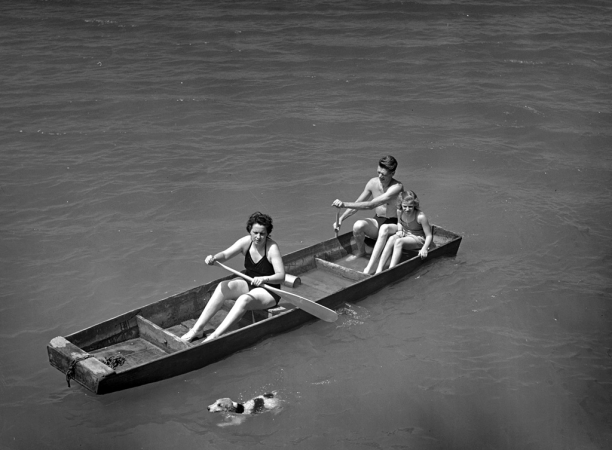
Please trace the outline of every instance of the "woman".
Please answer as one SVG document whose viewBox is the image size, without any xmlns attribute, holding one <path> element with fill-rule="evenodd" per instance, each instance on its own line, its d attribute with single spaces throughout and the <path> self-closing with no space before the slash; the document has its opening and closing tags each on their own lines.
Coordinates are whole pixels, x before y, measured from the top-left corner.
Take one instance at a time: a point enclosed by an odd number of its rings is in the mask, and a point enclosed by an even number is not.
<svg viewBox="0 0 612 450">
<path fill-rule="evenodd" d="M 227 249 L 215 255 L 208 255 L 204 261 L 211 266 L 217 261 L 226 261 L 241 253 L 245 256 L 244 265 L 248 276 L 254 278 L 251 284 L 241 277 L 219 283 L 196 323 L 181 339 L 188 342 L 203 336 L 204 327 L 221 307 L 225 299 L 235 299 L 235 303 L 225 318 L 215 331 L 208 336 L 204 342 L 217 338 L 221 335 L 248 310 L 262 310 L 277 306 L 280 298 L 278 294 L 271 292 L 260 286 L 265 283 L 280 290 L 280 284 L 285 278 L 284 264 L 277 244 L 269 236 L 273 229 L 272 218 L 257 211 L 248 218 L 246 229 L 250 234 L 240 239 Z"/>
<path fill-rule="evenodd" d="M 433 240 L 432 230 L 427 217 L 424 212 L 420 210 L 419 200 L 413 191 L 401 192 L 398 198 L 398 229 L 397 233 L 389 238 L 386 245 L 380 260 L 376 273 L 378 273 L 382 271 L 387 260 L 391 254 L 391 260 L 389 268 L 395 267 L 400 261 L 403 249 L 412 250 L 420 249 L 418 255 L 422 258 L 426 258 L 428 254 L 428 250 Z"/>
</svg>

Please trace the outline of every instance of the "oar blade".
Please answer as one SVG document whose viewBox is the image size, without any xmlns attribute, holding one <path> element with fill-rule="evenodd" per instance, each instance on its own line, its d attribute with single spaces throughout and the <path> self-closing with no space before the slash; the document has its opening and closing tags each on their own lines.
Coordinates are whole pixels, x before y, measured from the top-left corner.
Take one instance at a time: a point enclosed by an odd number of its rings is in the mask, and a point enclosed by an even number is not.
<svg viewBox="0 0 612 450">
<path fill-rule="evenodd" d="M 284 300 L 303 310 L 308 313 L 324 321 L 329 322 L 335 322 L 338 318 L 338 314 L 334 311 L 319 304 L 309 300 L 304 300 L 300 298 L 285 291 L 281 291 L 284 293 L 291 294 L 283 296 L 281 293 L 281 297 L 284 297 Z"/>
</svg>

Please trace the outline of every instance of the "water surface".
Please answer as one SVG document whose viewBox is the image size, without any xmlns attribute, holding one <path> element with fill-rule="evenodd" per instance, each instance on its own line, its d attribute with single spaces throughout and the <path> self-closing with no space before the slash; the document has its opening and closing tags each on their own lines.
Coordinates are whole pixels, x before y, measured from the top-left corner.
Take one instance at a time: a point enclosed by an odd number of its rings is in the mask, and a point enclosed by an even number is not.
<svg viewBox="0 0 612 450">
<path fill-rule="evenodd" d="M 612 443 L 611 173 L 611 6 L 599 1 L 249 1 L 138 1 L 120 2 L 7 0 L 0 5 L 0 350 L 0 445 L 7 448 L 238 448 L 605 449 Z M 202 261 L 243 235 L 247 215 L 258 209 L 274 217 L 274 236 L 284 254 L 331 237 L 335 211 L 329 206 L 334 199 L 355 200 L 383 154 L 398 158 L 397 178 L 418 194 L 430 221 L 464 235 L 457 257 L 433 261 L 407 278 L 358 303 L 347 302 L 337 323 L 316 322 L 264 342 L 207 368 L 155 384 L 97 398 L 79 387 L 67 388 L 63 375 L 48 365 L 45 347 L 49 340 L 214 279 L 223 273 Z M 242 400 L 277 389 L 285 402 L 281 414 L 257 416 L 236 427 L 218 427 L 224 419 L 205 410 L 219 396 Z"/>
</svg>

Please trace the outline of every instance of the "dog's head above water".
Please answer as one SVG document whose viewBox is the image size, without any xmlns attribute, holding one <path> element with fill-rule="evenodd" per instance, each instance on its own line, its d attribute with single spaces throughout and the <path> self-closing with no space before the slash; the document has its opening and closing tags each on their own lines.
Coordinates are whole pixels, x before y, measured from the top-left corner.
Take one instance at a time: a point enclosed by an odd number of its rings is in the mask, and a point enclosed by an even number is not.
<svg viewBox="0 0 612 450">
<path fill-rule="evenodd" d="M 238 411 L 239 404 L 233 401 L 229 398 L 224 398 L 216 400 L 216 402 L 208 406 L 208 411 L 213 412 L 236 412 L 240 413 L 243 411 Z M 244 406 L 240 405 L 242 410 L 244 410 Z"/>
</svg>

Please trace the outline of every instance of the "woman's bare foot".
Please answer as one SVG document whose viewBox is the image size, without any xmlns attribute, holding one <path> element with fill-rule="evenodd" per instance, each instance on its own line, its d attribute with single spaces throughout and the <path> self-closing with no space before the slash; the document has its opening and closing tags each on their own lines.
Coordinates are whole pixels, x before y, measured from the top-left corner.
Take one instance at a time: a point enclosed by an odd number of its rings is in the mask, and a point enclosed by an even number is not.
<svg viewBox="0 0 612 450">
<path fill-rule="evenodd" d="M 204 334 L 203 330 L 197 331 L 193 329 L 190 329 L 187 333 L 180 337 L 181 340 L 188 343 L 196 339 L 202 338 Z"/>
</svg>

